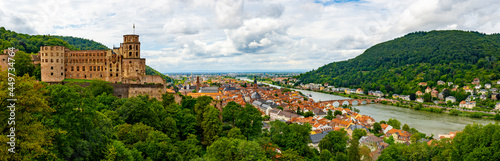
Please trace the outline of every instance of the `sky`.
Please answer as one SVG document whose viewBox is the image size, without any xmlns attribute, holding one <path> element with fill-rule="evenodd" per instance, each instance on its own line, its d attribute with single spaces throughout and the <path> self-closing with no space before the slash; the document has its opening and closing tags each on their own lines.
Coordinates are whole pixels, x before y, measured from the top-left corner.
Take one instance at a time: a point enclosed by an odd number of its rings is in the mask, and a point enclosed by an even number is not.
<svg viewBox="0 0 500 161">
<path fill-rule="evenodd" d="M 141 57 L 146 58 L 146 64 L 164 73 L 199 71 L 250 71 L 255 70 L 278 71 L 309 71 L 329 63 L 353 58 L 361 54 L 368 48 L 376 44 L 397 38 L 416 31 L 445 30 L 471 30 L 490 34 L 500 32 L 500 3 L 496 0 L 243 0 L 139 0 L 81 0 L 77 1 L 53 0 L 38 1 L 32 0 L 22 0 L 12 1 L 0 0 L 0 26 L 16 32 L 29 34 L 75 36 L 100 42 L 109 47 L 119 46 L 123 39 L 122 35 L 134 33 L 133 24 L 135 24 L 135 34 L 140 35 L 141 49 Z"/>
</svg>

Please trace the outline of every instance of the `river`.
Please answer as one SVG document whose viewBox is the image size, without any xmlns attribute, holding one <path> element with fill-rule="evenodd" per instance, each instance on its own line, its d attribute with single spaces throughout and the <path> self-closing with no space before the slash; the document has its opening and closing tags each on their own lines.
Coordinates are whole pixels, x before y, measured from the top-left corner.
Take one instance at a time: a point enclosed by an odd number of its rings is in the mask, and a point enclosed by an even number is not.
<svg viewBox="0 0 500 161">
<path fill-rule="evenodd" d="M 368 104 L 364 105 L 359 105 L 354 107 L 360 110 L 360 114 L 368 115 L 375 119 L 377 122 L 383 120 L 387 121 L 390 118 L 399 120 L 402 125 L 407 124 L 412 128 L 414 128 L 427 135 L 433 134 L 436 139 L 439 134 L 447 134 L 453 131 L 462 131 L 467 124 L 477 123 L 484 124 L 495 123 L 495 120 L 478 119 L 460 116 L 451 116 L 447 114 L 441 114 L 424 111 L 420 111 L 388 105 L 378 104 Z M 311 95 L 311 98 L 317 101 L 321 101 L 345 99 L 349 99 L 351 98 L 329 94 L 297 89 L 293 90 L 299 91 L 306 95 Z M 244 77 L 238 77 L 237 79 L 248 81 L 253 81 Z M 281 88 L 280 86 L 264 83 L 273 87 Z"/>
</svg>

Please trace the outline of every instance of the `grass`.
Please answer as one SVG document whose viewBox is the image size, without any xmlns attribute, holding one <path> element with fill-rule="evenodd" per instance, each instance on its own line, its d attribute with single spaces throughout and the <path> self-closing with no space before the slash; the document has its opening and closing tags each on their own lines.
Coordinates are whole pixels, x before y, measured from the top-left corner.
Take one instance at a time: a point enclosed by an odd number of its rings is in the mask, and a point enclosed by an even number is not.
<svg viewBox="0 0 500 161">
<path fill-rule="evenodd" d="M 93 78 L 93 80 L 83 79 L 64 79 L 63 82 L 91 82 L 98 81 L 103 81 L 101 80 L 97 80 L 99 79 L 94 80 Z M 109 83 L 111 82 L 106 82 Z"/>
</svg>

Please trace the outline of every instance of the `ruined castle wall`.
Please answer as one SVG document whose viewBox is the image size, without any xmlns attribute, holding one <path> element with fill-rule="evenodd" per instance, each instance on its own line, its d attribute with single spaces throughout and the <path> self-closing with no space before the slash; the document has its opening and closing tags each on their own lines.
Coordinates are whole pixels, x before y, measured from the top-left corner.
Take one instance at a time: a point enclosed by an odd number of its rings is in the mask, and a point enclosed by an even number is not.
<svg viewBox="0 0 500 161">
<path fill-rule="evenodd" d="M 165 82 L 163 81 L 165 81 L 161 76 L 155 75 L 145 75 L 142 80 L 143 83 L 150 83 L 161 84 L 165 84 Z"/>
<path fill-rule="evenodd" d="M 65 53 L 66 59 L 66 78 L 73 79 L 98 79 L 105 80 L 108 75 L 107 68 L 107 50 L 81 50 L 79 51 L 69 51 Z"/>
<path fill-rule="evenodd" d="M 142 79 L 145 74 L 145 59 L 131 59 L 125 58 L 123 59 L 122 60 L 122 65 L 123 73 L 122 71 L 123 77 L 123 83 L 137 84 L 141 84 L 139 83 L 143 82 Z"/>
<path fill-rule="evenodd" d="M 44 47 L 40 47 L 41 69 L 42 82 L 60 82 L 64 80 L 66 74 L 65 73 L 65 58 L 64 54 L 66 50 L 66 48 L 62 46 L 42 46 Z"/>
<path fill-rule="evenodd" d="M 129 93 L 129 97 L 132 97 L 140 95 L 149 95 L 151 99 L 152 98 L 156 98 L 158 100 L 162 100 L 162 94 L 166 93 L 165 92 L 165 90 L 163 90 L 164 85 L 148 85 L 134 84 L 130 84 Z"/>
<path fill-rule="evenodd" d="M 7 70 L 8 68 L 8 55 L 0 55 L 0 66 L 2 71 Z"/>
</svg>

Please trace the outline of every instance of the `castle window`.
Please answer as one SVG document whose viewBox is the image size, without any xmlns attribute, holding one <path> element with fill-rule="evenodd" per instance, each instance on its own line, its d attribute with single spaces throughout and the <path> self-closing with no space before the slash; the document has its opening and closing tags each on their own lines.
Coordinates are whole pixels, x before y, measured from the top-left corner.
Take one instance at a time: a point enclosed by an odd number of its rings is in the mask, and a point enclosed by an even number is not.
<svg viewBox="0 0 500 161">
<path fill-rule="evenodd" d="M 63 73 L 61 73 L 61 76 L 63 76 Z"/>
<path fill-rule="evenodd" d="M 116 75 L 118 78 L 118 73 Z"/>
<path fill-rule="evenodd" d="M 52 63 L 53 61 L 53 59 L 49 59 L 51 60 Z"/>
<path fill-rule="evenodd" d="M 74 66 L 71 66 L 71 71 L 74 71 Z"/>
<path fill-rule="evenodd" d="M 85 66 L 82 66 L 82 71 L 85 71 Z"/>
<path fill-rule="evenodd" d="M 84 77 L 85 78 L 87 78 L 85 74 Z"/>
<path fill-rule="evenodd" d="M 102 74 L 100 76 L 102 79 Z"/>
<path fill-rule="evenodd" d="M 129 61 L 130 64 L 133 62 Z"/>
<path fill-rule="evenodd" d="M 61 67 L 61 71 L 63 68 L 64 67 Z"/>
<path fill-rule="evenodd" d="M 112 77 L 112 74 L 110 74 L 110 77 Z"/>
<path fill-rule="evenodd" d="M 96 71 L 96 66 L 93 66 L 93 71 Z"/>
<path fill-rule="evenodd" d="M 129 50 L 132 50 L 132 45 L 129 45 Z"/>
<path fill-rule="evenodd" d="M 132 52 L 129 52 L 129 56 L 132 56 Z"/>
<path fill-rule="evenodd" d="M 53 56 L 53 53 L 51 53 L 51 56 Z"/>
<path fill-rule="evenodd" d="M 138 52 L 136 52 L 136 57 L 138 57 Z"/>
<path fill-rule="evenodd" d="M 90 78 L 92 78 L 92 74 L 90 74 Z"/>
<path fill-rule="evenodd" d="M 53 75 L 53 73 L 50 74 Z"/>
<path fill-rule="evenodd" d="M 76 70 L 79 71 L 79 66 L 78 67 L 77 65 Z"/>
<path fill-rule="evenodd" d="M 60 59 L 56 59 L 57 64 L 59 61 L 58 60 Z"/>
<path fill-rule="evenodd" d="M 59 56 L 59 53 L 56 53 L 56 56 Z"/>
<path fill-rule="evenodd" d="M 136 50 L 138 50 L 138 45 L 136 45 Z"/>
<path fill-rule="evenodd" d="M 100 66 L 97 66 L 97 71 L 100 71 Z"/>
<path fill-rule="evenodd" d="M 51 70 L 53 70 L 53 67 L 51 65 Z"/>
</svg>

